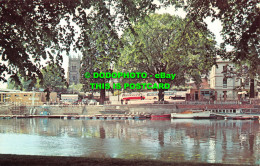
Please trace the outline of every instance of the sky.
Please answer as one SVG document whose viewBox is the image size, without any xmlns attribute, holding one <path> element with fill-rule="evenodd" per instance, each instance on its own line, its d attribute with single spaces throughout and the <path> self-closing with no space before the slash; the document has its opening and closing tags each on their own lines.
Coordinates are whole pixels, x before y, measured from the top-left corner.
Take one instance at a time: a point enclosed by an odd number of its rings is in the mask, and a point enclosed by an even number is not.
<svg viewBox="0 0 260 166">
<path fill-rule="evenodd" d="M 223 40 L 220 34 L 220 33 L 222 29 L 221 22 L 218 20 L 216 20 L 213 22 L 212 23 L 210 18 L 206 18 L 205 20 L 206 24 L 207 22 L 208 28 L 215 36 L 218 47 L 222 41 L 223 43 Z M 178 9 L 180 10 L 176 11 L 173 5 L 172 7 L 162 8 L 156 11 L 156 13 L 161 14 L 168 13 L 172 15 L 177 15 L 183 18 L 187 15 L 186 14 L 182 9 Z M 69 58 L 64 52 L 63 57 L 63 63 L 62 67 L 65 69 L 65 77 L 67 77 L 68 67 L 68 60 Z M 8 84 L 0 82 L 0 89 L 2 88 L 6 88 Z M 70 55 L 72 57 L 77 57 L 78 55 L 77 53 L 73 52 L 71 52 Z"/>
</svg>

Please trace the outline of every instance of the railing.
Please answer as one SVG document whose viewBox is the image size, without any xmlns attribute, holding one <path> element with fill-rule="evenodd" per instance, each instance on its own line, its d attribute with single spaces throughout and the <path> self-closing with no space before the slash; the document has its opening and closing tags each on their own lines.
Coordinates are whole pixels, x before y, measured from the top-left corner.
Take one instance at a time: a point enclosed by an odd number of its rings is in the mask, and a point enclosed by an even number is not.
<svg viewBox="0 0 260 166">
<path fill-rule="evenodd" d="M 198 105 L 217 104 L 224 104 L 222 105 L 229 104 L 254 104 L 256 105 L 260 103 L 260 99 L 250 99 L 246 100 L 243 100 L 239 101 L 235 100 L 219 101 L 220 100 L 214 101 L 173 101 L 175 102 L 170 101 L 170 103 L 166 102 L 154 103 L 150 103 L 153 104 L 171 104 L 178 105 L 176 104 L 183 105 Z M 70 104 L 54 103 L 50 103 L 36 102 L 35 101 L 34 106 L 50 106 L 69 107 L 74 107 L 83 106 L 86 104 Z M 14 102 L 2 102 L 1 101 L 0 106 L 9 107 L 15 107 L 26 106 L 30 107 L 33 106 L 31 102 L 24 103 Z M 119 104 L 121 105 L 121 101 L 105 101 L 104 105 Z M 128 104 L 132 104 L 132 102 L 128 100 Z M 138 103 L 136 104 L 140 104 L 142 103 Z M 122 104 L 125 105 L 125 103 Z"/>
<path fill-rule="evenodd" d="M 260 99 L 256 98 L 257 99 L 250 99 L 249 103 L 250 101 L 250 104 L 259 104 L 260 103 Z"/>
<path fill-rule="evenodd" d="M 241 104 L 240 101 L 233 100 L 230 100 L 226 101 L 215 101 L 211 104 Z"/>
<path fill-rule="evenodd" d="M 177 104 L 184 105 L 188 104 L 189 105 L 201 105 L 210 104 L 210 102 L 208 101 L 178 101 L 180 102 L 175 102 L 172 104 Z"/>
<path fill-rule="evenodd" d="M 195 105 L 199 105 L 214 104 L 242 104 L 238 101 L 233 100 L 231 101 L 186 101 L 178 102 L 174 102 L 174 104 L 182 104 Z"/>
<path fill-rule="evenodd" d="M 31 102 L 26 103 L 22 103 L 8 102 L 4 102 L 6 103 L 1 103 L 0 107 L 1 106 L 16 107 L 25 107 L 40 106 L 57 106 L 61 107 L 65 106 L 64 107 L 68 106 L 73 107 L 84 106 L 84 104 L 79 104 L 75 105 L 73 104 L 69 104 L 53 103 L 44 103 L 40 102 L 38 103 L 34 103 L 34 105 L 31 104 Z"/>
</svg>

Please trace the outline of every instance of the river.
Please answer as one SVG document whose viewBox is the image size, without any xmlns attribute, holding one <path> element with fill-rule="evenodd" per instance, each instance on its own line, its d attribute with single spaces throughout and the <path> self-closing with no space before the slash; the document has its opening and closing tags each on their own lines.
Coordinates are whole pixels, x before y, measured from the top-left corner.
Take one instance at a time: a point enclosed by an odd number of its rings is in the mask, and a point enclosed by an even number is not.
<svg viewBox="0 0 260 166">
<path fill-rule="evenodd" d="M 34 155 L 57 156 L 73 156 L 96 157 L 135 159 L 153 159 L 167 161 L 182 161 L 211 163 L 246 164 L 260 164 L 260 121 L 244 120 L 178 120 L 174 119 L 170 120 L 76 120 L 49 119 L 45 118 L 35 118 L 33 119 L 0 119 L 0 154 L 13 154 Z"/>
</svg>

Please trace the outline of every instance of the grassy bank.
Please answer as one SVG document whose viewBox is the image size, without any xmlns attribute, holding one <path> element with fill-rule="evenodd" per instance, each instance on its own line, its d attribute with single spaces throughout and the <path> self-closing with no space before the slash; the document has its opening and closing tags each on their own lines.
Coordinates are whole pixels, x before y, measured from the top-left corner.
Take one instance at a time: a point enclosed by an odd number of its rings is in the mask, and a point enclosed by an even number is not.
<svg viewBox="0 0 260 166">
<path fill-rule="evenodd" d="M 218 165 L 216 166 L 225 165 L 231 165 L 229 164 L 215 164 L 187 162 L 168 162 L 153 160 L 128 160 L 124 159 L 98 158 L 75 157 L 67 157 L 45 156 L 41 156 L 19 155 L 14 155 L 0 154 L 0 165 L 7 166 L 11 166 L 17 165 L 21 166 L 34 165 L 38 166 L 45 165 L 56 165 L 75 165 L 80 166 L 87 165 L 94 166 L 100 165 L 109 166 L 113 165 L 114 166 L 130 165 L 137 166 L 141 165 L 146 166 L 158 166 L 165 165 L 184 166 L 199 166 L 214 165 L 212 166 Z"/>
</svg>

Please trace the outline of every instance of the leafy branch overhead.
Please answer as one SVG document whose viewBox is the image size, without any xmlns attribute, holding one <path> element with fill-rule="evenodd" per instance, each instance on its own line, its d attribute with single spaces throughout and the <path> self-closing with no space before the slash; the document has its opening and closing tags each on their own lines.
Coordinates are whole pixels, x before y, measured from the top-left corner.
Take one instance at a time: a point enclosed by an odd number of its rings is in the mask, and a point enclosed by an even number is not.
<svg viewBox="0 0 260 166">
<path fill-rule="evenodd" d="M 1 25 L 0 32 L 0 54 L 2 59 L 0 72 L 1 80 L 5 80 L 4 74 L 7 73 L 11 75 L 14 79 L 18 77 L 19 72 L 21 76 L 36 82 L 36 76 L 43 80 L 43 76 L 40 70 L 42 66 L 41 61 L 46 60 L 48 56 L 46 52 L 46 48 L 54 49 L 58 50 L 60 48 L 58 43 L 60 39 L 58 35 L 57 26 L 65 13 L 69 13 L 77 6 L 76 2 L 72 4 L 67 1 L 62 2 L 58 1 L 31 1 L 27 0 L 21 1 L 5 0 L 0 3 L 0 21 Z M 69 45 L 69 42 L 63 44 Z"/>
<path fill-rule="evenodd" d="M 118 0 L 120 1 L 112 0 L 108 1 L 94 0 L 83 1 L 79 0 L 69 1 L 57 1 L 41 0 L 37 1 L 25 0 L 18 1 L 14 0 L 3 0 L 0 4 L 0 21 L 1 25 L 0 32 L 0 53 L 1 57 L 0 70 L 0 81 L 6 81 L 6 75 L 9 74 L 12 78 L 17 78 L 19 72 L 22 77 L 26 77 L 26 79 L 36 81 L 37 77 L 42 80 L 43 76 L 41 70 L 43 64 L 41 62 L 51 57 L 47 53 L 47 49 L 55 50 L 60 52 L 65 51 L 68 53 L 72 45 L 76 49 L 85 48 L 89 46 L 88 37 L 91 27 L 96 26 L 96 24 L 92 24 L 87 13 L 88 10 L 93 10 L 93 15 L 103 21 L 102 27 L 114 31 L 122 29 L 131 25 L 131 22 L 135 21 L 145 16 L 147 12 L 155 9 L 155 5 L 148 1 Z M 72 27 L 71 21 L 75 23 L 80 27 L 82 32 L 80 35 L 79 39 L 75 38 L 76 30 Z M 118 23 L 115 22 L 115 18 L 110 16 L 111 11 L 108 6 L 114 7 L 115 15 L 120 18 Z M 108 35 L 116 36 L 114 32 Z M 100 49 L 105 49 L 100 47 L 98 52 L 102 52 Z M 61 64 L 62 60 L 61 58 L 59 64 Z M 116 25 L 116 29 L 112 28 Z M 18 83 L 18 79 L 14 80 Z M 105 36 L 98 38 L 101 39 Z M 63 26 L 61 24 L 63 20 Z"/>
</svg>

